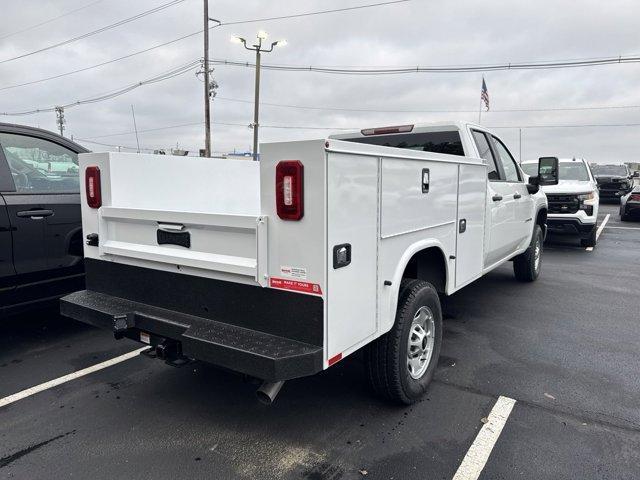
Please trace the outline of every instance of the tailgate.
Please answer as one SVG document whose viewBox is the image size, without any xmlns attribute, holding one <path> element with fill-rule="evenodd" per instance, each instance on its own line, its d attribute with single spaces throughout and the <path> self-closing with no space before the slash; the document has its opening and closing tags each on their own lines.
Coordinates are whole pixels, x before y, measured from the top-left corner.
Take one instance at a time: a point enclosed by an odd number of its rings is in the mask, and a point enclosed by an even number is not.
<svg viewBox="0 0 640 480">
<path fill-rule="evenodd" d="M 85 253 L 88 258 L 135 264 L 150 268 L 205 271 L 241 277 L 247 282 L 265 285 L 267 270 L 267 217 L 260 215 L 259 196 L 259 166 L 257 162 L 190 157 L 109 153 L 81 155 L 80 164 L 82 169 L 94 165 L 100 167 L 102 198 L 102 206 L 96 210 L 88 206 L 83 192 L 83 228 L 85 235 L 98 234 L 98 243 L 87 247 Z"/>
</svg>

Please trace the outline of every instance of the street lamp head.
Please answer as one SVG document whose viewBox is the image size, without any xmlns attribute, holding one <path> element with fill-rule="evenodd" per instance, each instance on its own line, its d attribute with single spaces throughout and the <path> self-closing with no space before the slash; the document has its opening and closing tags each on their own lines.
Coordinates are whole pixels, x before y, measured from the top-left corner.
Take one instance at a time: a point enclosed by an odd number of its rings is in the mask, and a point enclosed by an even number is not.
<svg viewBox="0 0 640 480">
<path fill-rule="evenodd" d="M 287 46 L 288 44 L 287 40 L 286 39 L 282 39 L 275 42 L 274 41 L 274 46 L 283 47 Z"/>
<path fill-rule="evenodd" d="M 268 38 L 268 34 L 267 32 L 263 30 L 259 30 L 257 34 L 257 38 L 261 40 L 265 40 Z"/>
<path fill-rule="evenodd" d="M 244 43 L 245 41 L 243 38 L 236 35 L 232 35 L 230 38 L 230 42 L 238 44 Z"/>
</svg>

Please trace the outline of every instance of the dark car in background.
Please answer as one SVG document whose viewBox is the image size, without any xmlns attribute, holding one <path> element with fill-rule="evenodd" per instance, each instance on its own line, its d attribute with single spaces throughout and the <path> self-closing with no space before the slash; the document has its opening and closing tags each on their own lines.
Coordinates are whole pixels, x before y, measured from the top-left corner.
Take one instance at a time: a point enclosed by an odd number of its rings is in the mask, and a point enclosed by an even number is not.
<svg viewBox="0 0 640 480">
<path fill-rule="evenodd" d="M 83 248 L 78 171 L 78 154 L 88 152 L 85 148 L 55 133 L 32 127 L 0 123 L 0 316 L 18 311 L 30 306 L 55 299 L 67 293 L 84 288 Z"/>
<path fill-rule="evenodd" d="M 620 212 L 620 216 L 622 221 L 628 221 L 634 219 L 640 220 L 640 185 L 634 187 L 629 193 L 621 198 Z"/>
<path fill-rule="evenodd" d="M 592 164 L 591 167 L 592 172 L 598 184 L 600 196 L 600 200 L 617 200 L 629 193 L 633 187 L 633 178 L 627 166 L 623 164 Z"/>
</svg>

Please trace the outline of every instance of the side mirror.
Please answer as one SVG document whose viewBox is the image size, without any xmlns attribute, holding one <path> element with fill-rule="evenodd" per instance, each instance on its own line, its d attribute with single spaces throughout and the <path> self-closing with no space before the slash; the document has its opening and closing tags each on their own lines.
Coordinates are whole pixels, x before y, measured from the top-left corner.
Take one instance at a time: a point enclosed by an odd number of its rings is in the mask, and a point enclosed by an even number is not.
<svg viewBox="0 0 640 480">
<path fill-rule="evenodd" d="M 557 185 L 559 180 L 558 161 L 558 157 L 539 157 L 538 174 L 538 186 L 551 185 Z"/>
</svg>

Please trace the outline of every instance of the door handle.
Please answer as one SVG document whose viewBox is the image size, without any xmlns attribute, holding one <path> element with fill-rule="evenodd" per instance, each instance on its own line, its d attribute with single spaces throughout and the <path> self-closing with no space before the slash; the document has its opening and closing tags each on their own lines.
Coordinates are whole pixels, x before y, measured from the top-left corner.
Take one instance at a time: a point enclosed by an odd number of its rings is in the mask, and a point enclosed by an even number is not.
<svg viewBox="0 0 640 480">
<path fill-rule="evenodd" d="M 516 192 L 515 194 L 514 192 L 513 198 L 516 199 L 516 200 L 521 198 L 522 196 L 521 194 Z"/>
<path fill-rule="evenodd" d="M 35 219 L 39 219 L 53 215 L 54 211 L 47 209 L 36 209 L 32 210 L 21 211 L 17 212 L 17 216 L 22 218 L 29 217 Z"/>
<path fill-rule="evenodd" d="M 492 199 L 494 202 L 498 202 L 502 200 L 504 198 L 500 195 L 497 194 L 493 196 Z"/>
</svg>

